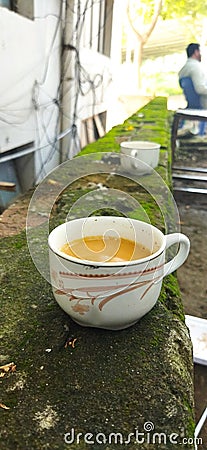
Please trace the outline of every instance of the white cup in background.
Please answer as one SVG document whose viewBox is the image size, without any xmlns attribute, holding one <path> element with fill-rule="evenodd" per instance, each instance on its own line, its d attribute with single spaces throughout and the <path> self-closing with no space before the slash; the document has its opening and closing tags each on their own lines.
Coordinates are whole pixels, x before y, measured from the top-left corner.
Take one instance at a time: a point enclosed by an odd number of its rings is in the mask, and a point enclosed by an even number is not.
<svg viewBox="0 0 207 450">
<path fill-rule="evenodd" d="M 124 169 L 129 172 L 133 172 L 141 175 L 149 173 L 158 166 L 159 160 L 160 148 L 160 144 L 152 142 L 146 141 L 125 141 L 120 143 L 120 158 L 121 164 Z"/>
</svg>

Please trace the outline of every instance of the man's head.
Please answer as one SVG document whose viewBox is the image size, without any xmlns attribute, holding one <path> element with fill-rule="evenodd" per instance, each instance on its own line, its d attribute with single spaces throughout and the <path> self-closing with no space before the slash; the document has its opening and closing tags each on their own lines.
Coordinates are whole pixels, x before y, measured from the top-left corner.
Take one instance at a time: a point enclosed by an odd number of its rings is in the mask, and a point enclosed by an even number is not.
<svg viewBox="0 0 207 450">
<path fill-rule="evenodd" d="M 188 58 L 190 57 L 199 61 L 201 61 L 200 45 L 197 43 L 190 43 L 186 49 L 186 51 Z"/>
</svg>

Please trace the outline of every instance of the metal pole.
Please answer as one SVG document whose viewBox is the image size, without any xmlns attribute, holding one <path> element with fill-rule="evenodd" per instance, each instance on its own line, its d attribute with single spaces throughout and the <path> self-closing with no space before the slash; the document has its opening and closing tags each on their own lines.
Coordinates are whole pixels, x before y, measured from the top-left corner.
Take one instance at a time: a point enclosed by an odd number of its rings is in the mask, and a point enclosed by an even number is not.
<svg viewBox="0 0 207 450">
<path fill-rule="evenodd" d="M 207 407 L 206 407 L 197 425 L 196 424 L 195 432 L 195 434 L 194 432 L 196 438 L 197 438 L 207 418 Z"/>
<path fill-rule="evenodd" d="M 75 49 L 75 36 L 74 29 L 75 7 L 75 0 L 66 0 L 65 7 L 65 23 L 63 35 L 62 63 L 62 71 L 61 78 L 62 82 L 61 103 L 61 133 L 64 133 L 65 130 L 71 128 L 73 124 L 73 115 L 75 99 L 75 56 L 76 58 Z M 66 161 L 70 157 L 71 149 L 70 150 L 71 142 L 71 133 L 62 139 L 60 151 L 60 162 Z"/>
</svg>

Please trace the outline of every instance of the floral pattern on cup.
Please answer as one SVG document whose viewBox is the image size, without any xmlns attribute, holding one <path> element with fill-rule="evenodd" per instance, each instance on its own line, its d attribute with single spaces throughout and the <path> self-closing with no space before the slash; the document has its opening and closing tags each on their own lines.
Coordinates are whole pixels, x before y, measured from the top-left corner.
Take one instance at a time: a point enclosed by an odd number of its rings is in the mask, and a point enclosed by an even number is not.
<svg viewBox="0 0 207 450">
<path fill-rule="evenodd" d="M 133 286 L 128 282 L 123 284 L 119 284 L 118 291 L 117 289 L 117 285 L 111 285 L 107 287 L 105 284 L 99 287 L 95 286 L 75 287 L 72 289 L 64 287 L 64 283 L 62 277 L 77 279 L 78 280 L 81 274 L 64 273 L 60 272 L 59 276 L 53 272 L 53 278 L 57 281 L 57 277 L 58 277 L 59 283 L 60 289 L 55 289 L 55 294 L 67 296 L 69 301 L 73 301 L 77 302 L 72 306 L 73 311 L 83 315 L 89 311 L 89 307 L 80 303 L 89 300 L 91 305 L 94 305 L 95 302 L 99 300 L 98 309 L 99 307 L 100 312 L 106 304 L 122 294 L 128 293 L 140 287 L 147 286 L 144 292 L 141 296 L 141 301 L 145 295 L 153 284 L 161 277 L 158 275 L 152 279 L 141 281 L 133 282 Z M 113 279 L 122 276 L 120 277 L 128 279 L 132 277 L 132 275 L 138 276 L 142 276 L 149 272 L 151 273 L 156 271 L 164 265 L 159 266 L 161 267 L 155 268 L 151 268 L 141 273 L 137 272 L 124 273 L 113 275 Z M 109 275 L 96 275 L 90 274 L 83 277 L 97 278 L 101 279 Z M 117 291 L 110 295 L 107 295 L 107 291 Z M 79 297 L 84 294 L 84 297 Z M 94 296 L 94 291 L 96 293 Z M 104 294 L 106 296 L 103 298 Z"/>
</svg>

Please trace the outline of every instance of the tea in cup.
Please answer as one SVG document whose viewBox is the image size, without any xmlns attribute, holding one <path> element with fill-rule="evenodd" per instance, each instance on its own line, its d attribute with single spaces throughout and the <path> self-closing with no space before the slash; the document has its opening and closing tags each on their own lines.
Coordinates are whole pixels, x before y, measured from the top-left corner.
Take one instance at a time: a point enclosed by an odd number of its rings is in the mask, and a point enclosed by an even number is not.
<svg viewBox="0 0 207 450">
<path fill-rule="evenodd" d="M 143 258 L 151 254 L 150 250 L 145 247 L 140 243 L 133 241 L 120 237 L 109 236 L 103 235 L 105 236 L 87 236 L 67 243 L 62 246 L 60 250 L 67 255 L 73 256 L 78 258 L 82 260 L 86 260 L 98 262 L 126 262 L 132 259 L 138 259 Z"/>
<path fill-rule="evenodd" d="M 120 143 L 120 158 L 121 164 L 124 169 L 129 172 L 133 172 L 141 175 L 150 173 L 153 169 L 157 167 L 159 162 L 160 144 L 152 142 L 146 141 L 125 141 Z"/>
<path fill-rule="evenodd" d="M 148 223 L 141 221 L 124 217 L 106 216 L 94 216 L 86 218 L 75 219 L 58 226 L 51 232 L 48 239 L 51 283 L 55 299 L 63 310 L 70 315 L 73 320 L 83 326 L 95 327 L 116 330 L 127 328 L 135 323 L 153 308 L 159 296 L 162 284 L 163 277 L 171 273 L 183 264 L 188 255 L 190 247 L 189 239 L 183 233 L 174 233 L 165 235 L 157 228 Z M 175 256 L 166 262 L 166 250 L 174 244 L 179 244 L 179 248 Z"/>
</svg>

